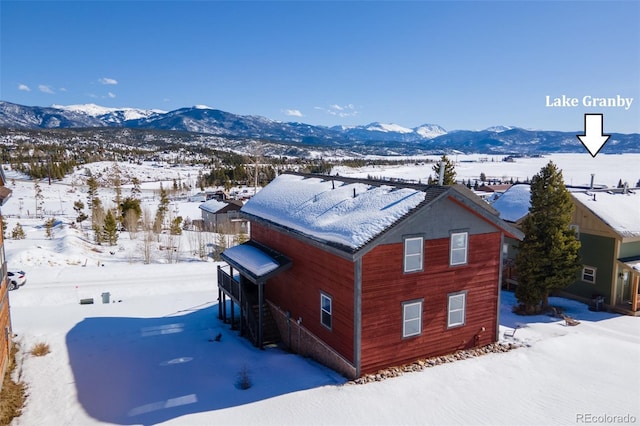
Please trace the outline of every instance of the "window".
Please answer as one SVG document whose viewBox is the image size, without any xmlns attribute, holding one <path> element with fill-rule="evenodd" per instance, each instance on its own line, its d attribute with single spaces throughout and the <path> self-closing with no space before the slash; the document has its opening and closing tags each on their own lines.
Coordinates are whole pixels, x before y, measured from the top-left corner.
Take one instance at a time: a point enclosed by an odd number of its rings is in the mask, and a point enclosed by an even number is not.
<svg viewBox="0 0 640 426">
<path fill-rule="evenodd" d="M 579 229 L 579 225 L 575 224 L 571 224 L 570 226 L 569 224 L 569 228 L 574 231 L 577 239 L 581 238 L 580 237 Z"/>
<path fill-rule="evenodd" d="M 459 292 L 459 293 L 448 294 L 448 318 L 447 327 L 449 328 L 461 326 L 465 324 L 466 298 L 466 292 Z"/>
<path fill-rule="evenodd" d="M 421 334 L 422 310 L 422 300 L 418 301 L 404 302 L 402 306 L 403 308 L 403 338 L 415 336 Z"/>
<path fill-rule="evenodd" d="M 450 265 L 459 265 L 467 263 L 467 250 L 468 232 L 461 232 L 459 233 L 452 233 L 450 239 Z"/>
<path fill-rule="evenodd" d="M 597 283 L 596 282 L 596 268 L 588 266 L 584 266 L 583 268 L 582 275 L 582 281 L 593 284 Z"/>
<path fill-rule="evenodd" d="M 321 323 L 330 330 L 332 327 L 332 298 L 322 292 L 320 296 L 321 306 Z"/>
<path fill-rule="evenodd" d="M 423 250 L 424 246 L 423 237 L 413 237 L 404 239 L 404 272 L 408 272 L 423 271 Z"/>
</svg>

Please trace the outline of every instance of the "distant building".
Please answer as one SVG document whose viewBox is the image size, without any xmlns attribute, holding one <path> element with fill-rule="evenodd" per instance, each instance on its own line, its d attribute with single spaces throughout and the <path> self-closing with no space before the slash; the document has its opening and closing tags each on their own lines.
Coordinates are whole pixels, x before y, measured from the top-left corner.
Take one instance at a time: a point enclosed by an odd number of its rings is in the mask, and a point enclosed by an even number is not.
<svg viewBox="0 0 640 426">
<path fill-rule="evenodd" d="M 241 233 L 248 234 L 248 221 L 244 218 L 240 216 L 240 210 L 243 205 L 242 201 L 237 200 L 223 201 L 219 201 L 216 199 L 212 199 L 202 202 L 199 206 L 202 217 L 202 224 L 203 230 L 228 234 L 237 234 Z"/>
</svg>

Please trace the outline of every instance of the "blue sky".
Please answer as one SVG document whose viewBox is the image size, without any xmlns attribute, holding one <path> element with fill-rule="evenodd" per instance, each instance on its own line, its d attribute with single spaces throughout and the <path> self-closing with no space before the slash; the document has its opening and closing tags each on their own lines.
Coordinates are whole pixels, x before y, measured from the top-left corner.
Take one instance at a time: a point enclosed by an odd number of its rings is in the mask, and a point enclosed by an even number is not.
<svg viewBox="0 0 640 426">
<path fill-rule="evenodd" d="M 0 1 L 0 99 L 18 104 L 43 106 L 94 103 L 103 106 L 171 110 L 200 104 L 242 115 L 260 115 L 275 120 L 324 125 L 365 124 L 376 121 L 413 127 L 426 123 L 436 123 L 447 129 L 481 129 L 498 124 L 537 129 L 575 131 L 583 129 L 585 112 L 603 112 L 605 132 L 640 133 L 640 1 L 613 2 L 571 1 L 477 1 L 473 2 L 397 1 L 71 1 Z M 564 95 L 582 100 L 583 96 L 635 98 L 629 109 L 614 107 L 546 107 L 546 96 L 553 98 Z"/>
</svg>

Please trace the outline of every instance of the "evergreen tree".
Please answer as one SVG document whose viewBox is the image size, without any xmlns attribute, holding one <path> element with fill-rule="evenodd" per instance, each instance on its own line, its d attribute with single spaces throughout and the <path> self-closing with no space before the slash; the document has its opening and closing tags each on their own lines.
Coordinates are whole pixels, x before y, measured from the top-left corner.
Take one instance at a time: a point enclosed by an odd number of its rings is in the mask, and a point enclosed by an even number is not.
<svg viewBox="0 0 640 426">
<path fill-rule="evenodd" d="M 120 206 L 120 210 L 122 214 L 120 221 L 127 231 L 134 231 L 137 229 L 129 229 L 133 227 L 137 228 L 138 221 L 142 215 L 142 211 L 139 199 L 128 197 L 122 201 Z"/>
<path fill-rule="evenodd" d="M 12 231 L 12 235 L 11 235 L 13 239 L 20 240 L 25 239 L 26 237 L 25 233 L 20 223 L 16 223 L 16 224 Z"/>
<path fill-rule="evenodd" d="M 131 197 L 139 199 L 141 195 L 142 191 L 141 190 L 141 184 L 140 180 L 136 177 L 133 177 L 131 181 L 132 182 Z"/>
<path fill-rule="evenodd" d="M 160 188 L 160 202 L 157 209 L 155 218 L 153 226 L 154 233 L 160 233 L 162 229 L 165 217 L 168 210 L 169 200 L 166 192 L 161 183 Z"/>
<path fill-rule="evenodd" d="M 181 216 L 177 216 L 171 221 L 170 234 L 173 235 L 181 235 L 182 233 L 182 228 L 181 226 L 183 219 Z"/>
<path fill-rule="evenodd" d="M 53 229 L 55 222 L 55 218 L 50 218 L 49 220 L 45 221 L 45 235 L 48 239 L 52 239 L 53 237 Z"/>
<path fill-rule="evenodd" d="M 36 217 L 39 217 L 40 213 L 42 213 L 43 208 L 44 204 L 44 197 L 42 189 L 39 183 L 39 179 L 34 182 L 35 199 L 36 207 L 35 213 Z"/>
<path fill-rule="evenodd" d="M 550 291 L 562 289 L 575 281 L 578 271 L 582 268 L 579 256 L 580 243 L 574 230 L 570 229 L 573 207 L 570 194 L 564 185 L 562 172 L 550 161 L 531 181 L 531 206 L 529 212 L 522 225 L 522 230 L 525 235 L 516 258 L 516 265 L 518 272 L 518 286 L 515 295 L 527 314 L 537 313 L 548 307 L 548 296 Z"/>
<path fill-rule="evenodd" d="M 84 213 L 83 208 L 84 210 L 84 203 L 81 202 L 83 201 L 78 200 L 74 202 L 74 206 L 73 207 L 76 212 L 77 216 L 76 218 L 76 222 L 81 224 L 82 222 L 88 218 L 88 216 Z"/>
<path fill-rule="evenodd" d="M 117 162 L 114 161 L 112 171 L 113 172 L 112 181 L 113 188 L 115 192 L 115 196 L 114 201 L 116 208 L 115 216 L 117 221 L 121 221 L 122 219 L 123 212 L 121 212 L 122 194 L 122 185 L 121 172 Z"/>
<path fill-rule="evenodd" d="M 117 222 L 114 214 L 111 209 L 107 211 L 104 221 L 102 229 L 103 235 L 103 240 L 112 246 L 116 244 L 118 238 L 117 227 Z"/>
<path fill-rule="evenodd" d="M 456 176 L 455 168 L 453 164 L 446 155 L 443 155 L 440 161 L 435 164 L 432 169 L 435 173 L 435 174 L 432 180 L 435 183 L 439 182 L 440 167 L 440 163 L 444 162 L 445 166 L 444 171 L 443 185 L 454 185 L 456 182 L 455 178 Z"/>
<path fill-rule="evenodd" d="M 87 193 L 87 197 L 89 204 L 93 206 L 94 202 L 94 199 L 96 199 L 98 195 L 98 183 L 95 177 L 91 176 L 86 181 L 88 188 Z"/>
<path fill-rule="evenodd" d="M 96 197 L 92 201 L 92 228 L 94 232 L 94 238 L 96 243 L 101 244 L 104 240 L 102 231 L 106 215 L 100 199 Z"/>
</svg>

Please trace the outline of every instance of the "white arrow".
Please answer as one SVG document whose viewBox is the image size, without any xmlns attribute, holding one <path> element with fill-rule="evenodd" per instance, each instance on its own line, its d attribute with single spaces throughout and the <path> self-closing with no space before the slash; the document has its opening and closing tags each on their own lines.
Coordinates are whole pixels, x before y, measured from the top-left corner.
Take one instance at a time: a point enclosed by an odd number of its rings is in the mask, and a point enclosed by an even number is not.
<svg viewBox="0 0 640 426">
<path fill-rule="evenodd" d="M 585 131 L 583 135 L 577 135 L 578 139 L 594 158 L 609 139 L 611 135 L 603 135 L 603 114 L 584 114 L 585 127 Z"/>
</svg>

